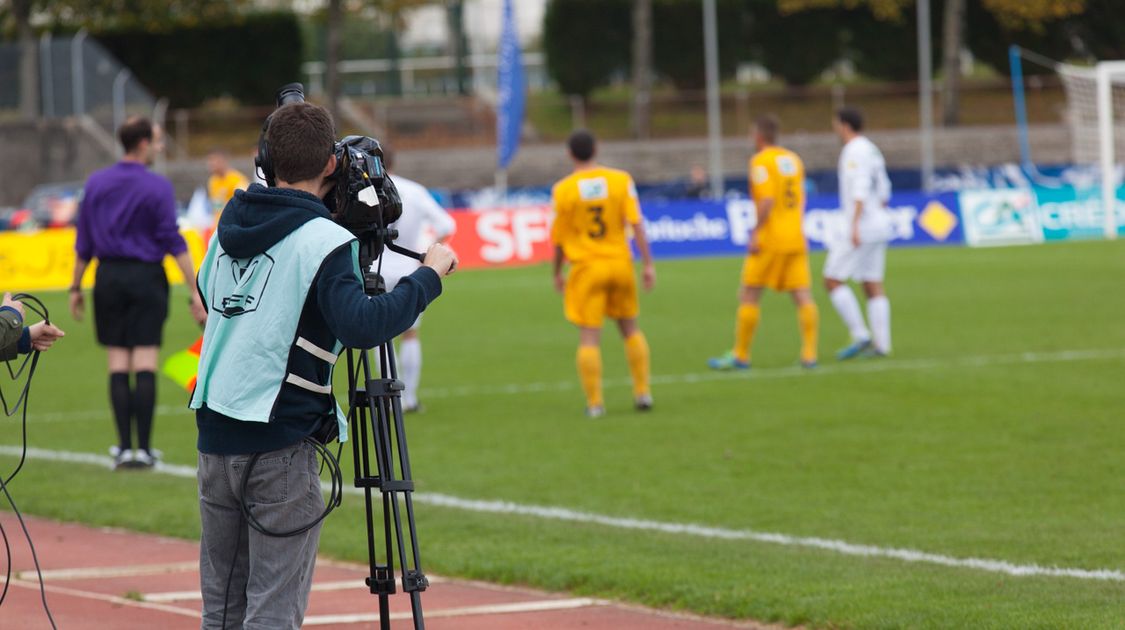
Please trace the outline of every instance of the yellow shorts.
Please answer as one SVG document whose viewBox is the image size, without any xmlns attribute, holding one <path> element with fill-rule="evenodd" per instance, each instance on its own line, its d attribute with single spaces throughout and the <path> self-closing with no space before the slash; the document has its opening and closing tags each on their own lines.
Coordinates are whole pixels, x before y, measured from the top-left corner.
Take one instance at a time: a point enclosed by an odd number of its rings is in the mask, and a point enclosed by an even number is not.
<svg viewBox="0 0 1125 630">
<path fill-rule="evenodd" d="M 746 257 L 742 272 L 742 285 L 752 287 L 763 287 L 783 292 L 811 288 L 811 275 L 807 252 L 776 252 L 762 251 Z"/>
<path fill-rule="evenodd" d="M 567 320 L 580 327 L 601 328 L 605 316 L 615 319 L 630 319 L 639 316 L 639 305 L 634 267 L 631 260 L 620 260 L 604 259 L 574 264 L 568 273 L 564 293 L 564 310 Z"/>
</svg>

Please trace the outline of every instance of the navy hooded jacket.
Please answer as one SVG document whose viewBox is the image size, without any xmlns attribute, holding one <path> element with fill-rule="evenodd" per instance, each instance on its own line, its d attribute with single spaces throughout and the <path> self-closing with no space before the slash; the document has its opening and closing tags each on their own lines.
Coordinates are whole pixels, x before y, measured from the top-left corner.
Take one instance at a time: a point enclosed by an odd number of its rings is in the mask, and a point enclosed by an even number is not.
<svg viewBox="0 0 1125 630">
<path fill-rule="evenodd" d="M 345 347 L 371 348 L 390 340 L 408 329 L 427 305 L 441 294 L 441 279 L 434 270 L 424 266 L 402 279 L 392 292 L 369 298 L 355 272 L 350 244 L 334 251 L 325 258 L 304 305 L 293 305 L 302 310 L 297 333 L 322 348 L 332 348 L 338 339 Z M 205 453 L 227 455 L 267 452 L 288 447 L 335 424 L 335 401 L 331 395 L 313 392 L 283 383 L 269 423 L 236 420 L 202 406 L 197 412 L 198 450 Z M 318 217 L 331 218 L 320 198 L 294 189 L 268 188 L 255 184 L 245 191 L 238 191 L 223 211 L 218 227 L 218 239 L 225 252 L 236 258 L 248 258 L 261 254 L 308 221 Z M 290 352 L 288 371 L 320 383 L 327 382 L 329 366 L 306 353 Z"/>
</svg>

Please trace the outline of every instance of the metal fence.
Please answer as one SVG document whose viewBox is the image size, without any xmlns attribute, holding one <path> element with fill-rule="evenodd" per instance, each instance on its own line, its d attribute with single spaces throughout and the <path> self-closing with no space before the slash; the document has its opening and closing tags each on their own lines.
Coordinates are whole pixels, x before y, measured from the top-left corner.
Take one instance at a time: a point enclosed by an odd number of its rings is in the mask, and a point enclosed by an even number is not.
<svg viewBox="0 0 1125 630">
<path fill-rule="evenodd" d="M 412 96 L 451 95 L 457 93 L 456 60 L 450 56 L 406 57 L 396 60 L 384 59 L 344 60 L 339 62 L 338 69 L 341 76 L 341 90 L 345 96 L 372 97 L 390 95 Z M 471 90 L 476 94 L 488 97 L 496 92 L 497 54 L 474 54 L 466 57 L 466 68 Z M 522 55 L 529 88 L 533 91 L 541 91 L 549 86 L 543 53 L 531 52 Z M 311 94 L 322 94 L 324 89 L 325 63 L 317 61 L 303 63 L 302 70 L 307 77 Z"/>
<path fill-rule="evenodd" d="M 145 115 L 157 118 L 161 109 L 156 99 L 115 57 L 83 30 L 69 37 L 43 36 L 37 43 L 38 65 L 39 114 L 44 118 L 87 117 L 107 131 L 115 130 L 129 115 Z M 0 110 L 6 115 L 18 112 L 22 87 L 19 78 L 21 48 L 18 43 L 0 44 L 0 84 L 12 88 L 0 91 Z"/>
</svg>

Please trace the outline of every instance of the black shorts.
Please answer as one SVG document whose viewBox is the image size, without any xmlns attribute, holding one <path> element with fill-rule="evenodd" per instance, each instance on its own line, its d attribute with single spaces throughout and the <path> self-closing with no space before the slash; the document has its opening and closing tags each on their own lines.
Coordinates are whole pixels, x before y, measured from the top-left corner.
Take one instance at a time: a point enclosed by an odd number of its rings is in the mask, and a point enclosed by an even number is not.
<svg viewBox="0 0 1125 630">
<path fill-rule="evenodd" d="M 169 284 L 162 264 L 128 260 L 102 260 L 97 267 L 93 295 L 93 308 L 97 340 L 102 346 L 131 348 L 141 346 L 161 346 L 163 326 L 168 314 Z"/>
</svg>

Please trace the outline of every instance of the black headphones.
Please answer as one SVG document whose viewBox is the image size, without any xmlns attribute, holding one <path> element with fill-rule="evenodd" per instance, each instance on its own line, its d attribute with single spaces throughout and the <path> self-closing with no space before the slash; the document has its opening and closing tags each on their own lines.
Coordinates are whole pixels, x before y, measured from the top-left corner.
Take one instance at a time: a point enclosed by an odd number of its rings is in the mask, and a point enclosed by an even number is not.
<svg viewBox="0 0 1125 630">
<path fill-rule="evenodd" d="M 273 114 L 271 113 L 264 121 L 258 144 L 258 151 L 254 161 L 255 166 L 259 176 L 266 183 L 267 187 L 273 187 L 277 184 L 274 169 L 268 148 L 267 136 L 269 127 Z"/>
</svg>

